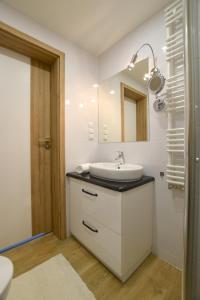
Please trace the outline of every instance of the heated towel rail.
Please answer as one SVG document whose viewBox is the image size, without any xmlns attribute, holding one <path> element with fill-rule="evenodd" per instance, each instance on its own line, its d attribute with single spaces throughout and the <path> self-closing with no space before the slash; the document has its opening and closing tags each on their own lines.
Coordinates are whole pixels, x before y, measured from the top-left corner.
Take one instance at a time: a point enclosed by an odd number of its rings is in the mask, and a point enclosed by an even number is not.
<svg viewBox="0 0 200 300">
<path fill-rule="evenodd" d="M 166 146 L 166 150 L 168 154 L 168 162 L 166 171 L 167 173 L 166 177 L 169 189 L 175 188 L 184 189 L 185 181 L 185 132 L 184 128 L 185 108 L 185 96 L 184 51 L 184 9 L 182 0 L 178 0 L 169 5 L 165 10 L 166 43 L 167 80 L 166 83 L 166 109 L 168 117 L 168 127 L 166 137 L 167 142 Z"/>
</svg>

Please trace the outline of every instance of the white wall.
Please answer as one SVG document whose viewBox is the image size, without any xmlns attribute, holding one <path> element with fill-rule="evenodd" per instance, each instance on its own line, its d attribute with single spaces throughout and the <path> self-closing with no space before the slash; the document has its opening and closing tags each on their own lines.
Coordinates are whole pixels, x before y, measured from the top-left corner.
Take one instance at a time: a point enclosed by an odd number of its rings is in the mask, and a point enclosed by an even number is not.
<svg viewBox="0 0 200 300">
<path fill-rule="evenodd" d="M 165 112 L 155 113 L 152 106 L 152 97 L 150 97 L 149 107 L 150 111 L 150 142 L 122 143 L 100 144 L 98 149 L 99 151 L 99 157 L 102 161 L 107 160 L 111 160 L 115 155 L 115 151 L 120 150 L 124 151 L 126 160 L 129 162 L 142 164 L 144 166 L 145 174 L 154 176 L 156 180 L 155 182 L 154 225 L 154 231 L 153 252 L 163 259 L 176 266 L 181 268 L 183 255 L 183 215 L 184 201 L 183 192 L 179 192 L 168 190 L 167 184 L 165 178 L 162 179 L 159 175 L 159 171 L 165 171 L 167 160 L 167 155 L 165 150 L 166 138 L 167 118 Z M 164 12 L 160 12 L 141 26 L 132 32 L 99 57 L 99 80 L 100 82 L 112 76 L 126 67 L 134 52 L 145 42 L 149 42 L 153 47 L 157 58 L 157 62 L 163 73 L 166 74 L 166 66 L 164 54 L 161 48 L 165 43 Z M 141 57 L 145 57 L 147 53 L 150 54 L 147 50 L 142 50 Z"/>
<path fill-rule="evenodd" d="M 81 49 L 69 41 L 41 26 L 29 18 L 28 18 L 7 5 L 0 2 L 0 20 L 56 48 L 66 53 L 66 76 L 65 80 L 66 98 L 70 100 L 70 105 L 66 105 L 66 156 L 67 160 L 66 169 L 71 171 L 79 162 L 91 161 L 95 160 L 98 141 L 98 136 L 97 132 L 98 128 L 98 109 L 97 102 L 93 102 L 97 96 L 97 90 L 91 86 L 97 81 L 97 59 L 86 51 Z M 92 122 L 95 130 L 95 139 L 92 141 L 88 141 L 88 122 Z M 84 104 L 83 108 L 78 107 L 80 103 Z"/>
<path fill-rule="evenodd" d="M 30 59 L 6 49 L 0 47 L 0 89 L 1 93 L 0 100 L 0 135 L 1 139 L 0 154 L 0 248 L 16 243 L 32 236 L 31 205 L 31 192 L 30 147 Z"/>
</svg>

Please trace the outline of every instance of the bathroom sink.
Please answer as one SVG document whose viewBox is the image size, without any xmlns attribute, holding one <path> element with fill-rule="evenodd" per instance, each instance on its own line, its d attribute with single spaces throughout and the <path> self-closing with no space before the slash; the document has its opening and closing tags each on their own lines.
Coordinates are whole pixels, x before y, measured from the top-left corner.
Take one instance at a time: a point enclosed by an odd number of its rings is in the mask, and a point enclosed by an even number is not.
<svg viewBox="0 0 200 300">
<path fill-rule="evenodd" d="M 143 167 L 139 165 L 131 164 L 123 164 L 115 163 L 106 162 L 102 163 L 94 163 L 90 165 L 90 174 L 93 176 L 109 180 L 116 181 L 127 182 L 135 180 L 139 180 L 143 175 Z"/>
</svg>

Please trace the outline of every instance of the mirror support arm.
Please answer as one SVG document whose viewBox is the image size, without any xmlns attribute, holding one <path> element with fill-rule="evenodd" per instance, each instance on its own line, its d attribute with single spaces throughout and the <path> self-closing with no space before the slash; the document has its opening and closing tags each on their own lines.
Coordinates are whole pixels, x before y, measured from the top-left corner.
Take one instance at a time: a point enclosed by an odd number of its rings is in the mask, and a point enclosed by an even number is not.
<svg viewBox="0 0 200 300">
<path fill-rule="evenodd" d="M 132 63 L 134 64 L 136 62 L 138 55 L 138 54 L 142 48 L 147 47 L 145 46 L 149 47 L 149 48 L 151 51 L 153 59 L 154 68 L 156 68 L 155 55 L 153 50 L 153 46 L 152 48 L 151 44 L 147 43 L 144 43 L 137 51 L 132 57 L 131 62 Z"/>
</svg>

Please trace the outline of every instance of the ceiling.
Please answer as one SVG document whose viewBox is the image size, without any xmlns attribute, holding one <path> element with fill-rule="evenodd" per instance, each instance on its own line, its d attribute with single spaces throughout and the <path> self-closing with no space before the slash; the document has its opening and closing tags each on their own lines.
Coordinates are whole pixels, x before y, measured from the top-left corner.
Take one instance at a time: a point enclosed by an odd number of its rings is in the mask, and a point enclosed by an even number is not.
<svg viewBox="0 0 200 300">
<path fill-rule="evenodd" d="M 81 47 L 98 56 L 127 34 L 163 8 L 171 1 L 169 0 L 3 0 L 3 2 L 8 4 L 24 14 L 30 17 L 39 23 L 56 32 L 69 39 Z"/>
</svg>

